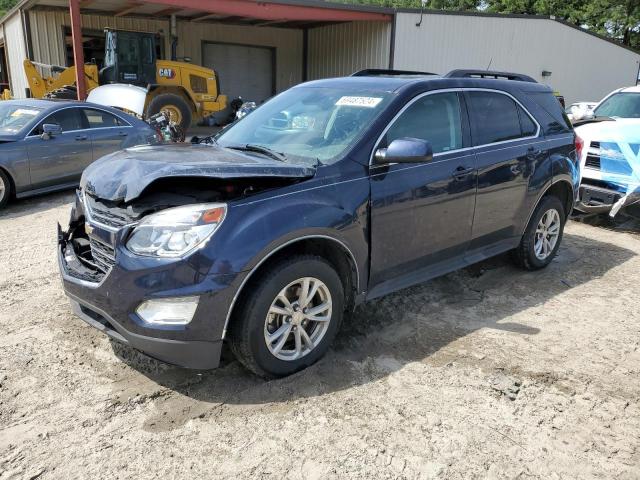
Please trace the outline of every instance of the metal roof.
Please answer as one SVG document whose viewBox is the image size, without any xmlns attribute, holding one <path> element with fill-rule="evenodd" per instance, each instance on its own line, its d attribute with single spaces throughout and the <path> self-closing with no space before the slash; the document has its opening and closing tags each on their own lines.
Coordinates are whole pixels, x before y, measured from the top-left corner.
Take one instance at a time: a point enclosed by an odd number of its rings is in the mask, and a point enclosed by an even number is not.
<svg viewBox="0 0 640 480">
<path fill-rule="evenodd" d="M 503 14 L 478 11 L 458 11 L 411 8 L 390 8 L 367 5 L 339 3 L 332 1 L 314 0 L 80 0 L 81 13 L 89 14 L 153 18 L 167 18 L 173 14 L 181 20 L 201 22 L 221 22 L 232 24 L 297 28 L 307 28 L 326 24 L 364 20 L 374 20 L 391 21 L 396 13 L 411 13 L 429 15 L 471 16 L 506 18 L 515 18 L 553 21 L 636 53 L 640 52 L 615 40 L 552 16 L 517 14 Z M 60 8 L 68 10 L 69 6 L 68 0 L 22 0 L 0 19 L 0 23 L 20 9 L 41 8 Z"/>
<path fill-rule="evenodd" d="M 201 22 L 223 22 L 229 24 L 281 27 L 290 28 L 305 28 L 334 23 L 357 21 L 391 21 L 393 17 L 393 9 L 335 3 L 315 0 L 132 0 L 80 0 L 80 9 L 83 14 L 107 15 L 117 17 L 121 16 L 165 19 L 174 14 L 179 20 Z M 0 20 L 0 23 L 18 9 L 69 9 L 69 0 L 23 0 Z"/>
</svg>

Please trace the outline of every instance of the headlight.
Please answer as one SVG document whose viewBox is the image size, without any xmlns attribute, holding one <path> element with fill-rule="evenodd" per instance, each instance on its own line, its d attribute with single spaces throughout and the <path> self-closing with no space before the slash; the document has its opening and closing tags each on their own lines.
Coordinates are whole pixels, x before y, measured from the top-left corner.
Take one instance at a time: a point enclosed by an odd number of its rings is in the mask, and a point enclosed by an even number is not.
<svg viewBox="0 0 640 480">
<path fill-rule="evenodd" d="M 158 257 L 177 257 L 186 254 L 208 239 L 217 229 L 224 219 L 226 214 L 226 204 L 197 204 L 167 209 L 148 216 L 139 224 L 135 228 L 127 243 L 127 248 L 132 252 L 139 255 Z"/>
</svg>

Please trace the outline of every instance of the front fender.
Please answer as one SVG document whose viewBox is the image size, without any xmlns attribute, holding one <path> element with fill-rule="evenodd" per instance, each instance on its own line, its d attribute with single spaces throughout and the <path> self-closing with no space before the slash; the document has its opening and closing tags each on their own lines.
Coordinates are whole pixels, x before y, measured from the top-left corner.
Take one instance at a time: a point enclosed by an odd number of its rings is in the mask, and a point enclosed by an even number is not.
<svg viewBox="0 0 640 480">
<path fill-rule="evenodd" d="M 275 253 L 296 242 L 314 238 L 332 241 L 348 252 L 356 270 L 357 293 L 365 291 L 368 274 L 368 256 L 369 248 L 367 224 L 368 215 L 369 179 L 365 177 L 337 184 L 313 186 L 293 192 L 231 206 L 222 227 L 215 235 L 210 248 L 206 249 L 212 263 L 211 273 L 240 272 L 229 286 L 231 299 L 226 309 L 226 316 L 221 338 L 225 336 L 234 306 L 244 286 L 261 265 Z"/>
<path fill-rule="evenodd" d="M 367 221 L 369 190 L 368 178 L 364 177 L 350 181 L 324 185 L 315 185 L 295 191 L 257 200 L 249 200 L 235 205 L 231 204 L 224 223 L 212 240 L 211 248 L 206 248 L 212 262 L 211 273 L 246 272 L 254 268 L 275 250 L 288 243 L 307 237 L 326 237 L 342 244 L 351 253 L 360 279 L 367 279 L 368 243 Z"/>
</svg>

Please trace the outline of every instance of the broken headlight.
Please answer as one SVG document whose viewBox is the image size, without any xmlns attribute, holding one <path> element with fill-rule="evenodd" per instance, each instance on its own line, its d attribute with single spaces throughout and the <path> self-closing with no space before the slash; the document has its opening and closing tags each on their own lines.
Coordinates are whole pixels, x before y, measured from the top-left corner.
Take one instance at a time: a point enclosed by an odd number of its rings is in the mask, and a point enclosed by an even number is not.
<svg viewBox="0 0 640 480">
<path fill-rule="evenodd" d="M 176 257 L 181 256 L 191 251 L 208 239 L 217 229 L 224 219 L 226 214 L 226 204 L 198 204 L 172 208 L 150 215 L 136 226 L 127 243 L 127 248 L 132 252 L 138 255 L 160 257 Z"/>
</svg>

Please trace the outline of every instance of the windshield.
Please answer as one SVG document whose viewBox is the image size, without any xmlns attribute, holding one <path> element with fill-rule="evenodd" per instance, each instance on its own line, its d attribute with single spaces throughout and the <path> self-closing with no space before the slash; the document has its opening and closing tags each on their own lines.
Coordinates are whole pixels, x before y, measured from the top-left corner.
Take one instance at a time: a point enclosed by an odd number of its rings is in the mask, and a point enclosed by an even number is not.
<svg viewBox="0 0 640 480">
<path fill-rule="evenodd" d="M 0 104 L 0 134 L 5 134 L 12 135 L 18 133 L 42 111 L 42 108 L 22 106 L 11 104 Z"/>
<path fill-rule="evenodd" d="M 603 101 L 594 111 L 595 115 L 599 117 L 639 118 L 640 118 L 640 93 L 616 93 Z"/>
<path fill-rule="evenodd" d="M 234 148 L 257 145 L 284 155 L 284 160 L 290 162 L 303 161 L 326 164 L 333 163 L 341 158 L 346 152 L 361 136 L 390 100 L 391 94 L 383 92 L 369 92 L 353 89 L 298 87 L 289 90 L 279 95 L 219 134 L 216 138 L 217 143 L 223 147 Z"/>
</svg>

